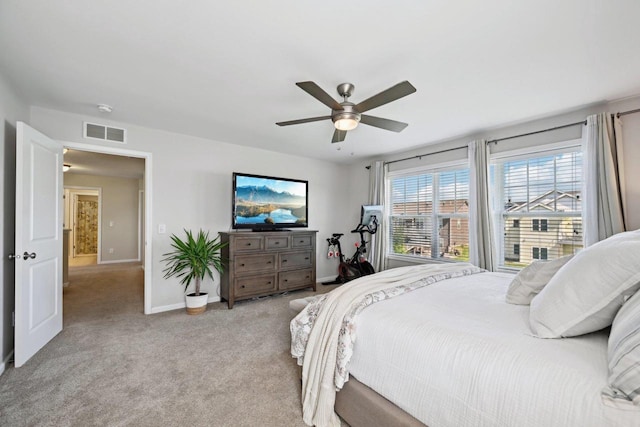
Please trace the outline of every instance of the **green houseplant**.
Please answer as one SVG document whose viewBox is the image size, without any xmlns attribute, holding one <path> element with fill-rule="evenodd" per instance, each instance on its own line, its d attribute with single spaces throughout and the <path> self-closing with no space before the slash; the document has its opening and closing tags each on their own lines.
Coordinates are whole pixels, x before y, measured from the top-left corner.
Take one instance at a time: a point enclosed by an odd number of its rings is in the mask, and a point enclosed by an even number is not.
<svg viewBox="0 0 640 427">
<path fill-rule="evenodd" d="M 181 279 L 179 284 L 184 285 L 186 293 L 191 281 L 195 281 L 195 292 L 185 296 L 188 314 L 199 314 L 205 311 L 209 294 L 200 291 L 202 280 L 207 276 L 214 280 L 212 267 L 220 273 L 224 270 L 223 262 L 220 251 L 227 244 L 220 241 L 218 235 L 213 239 L 201 229 L 195 236 L 190 230 L 185 230 L 186 236 L 184 240 L 173 234 L 171 238 L 173 251 L 164 254 L 162 261 L 167 263 L 167 267 L 163 271 L 166 279 L 175 276 Z"/>
</svg>

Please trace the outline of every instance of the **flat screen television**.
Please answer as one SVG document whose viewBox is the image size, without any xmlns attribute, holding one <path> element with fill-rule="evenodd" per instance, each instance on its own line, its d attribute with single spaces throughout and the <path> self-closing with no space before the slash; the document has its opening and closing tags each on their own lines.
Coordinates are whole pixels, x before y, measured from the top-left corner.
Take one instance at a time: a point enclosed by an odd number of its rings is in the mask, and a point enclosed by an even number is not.
<svg viewBox="0 0 640 427">
<path fill-rule="evenodd" d="M 308 181 L 233 172 L 232 212 L 232 225 L 234 229 L 251 229 L 255 231 L 261 231 L 280 230 L 295 227 L 308 227 Z"/>
</svg>

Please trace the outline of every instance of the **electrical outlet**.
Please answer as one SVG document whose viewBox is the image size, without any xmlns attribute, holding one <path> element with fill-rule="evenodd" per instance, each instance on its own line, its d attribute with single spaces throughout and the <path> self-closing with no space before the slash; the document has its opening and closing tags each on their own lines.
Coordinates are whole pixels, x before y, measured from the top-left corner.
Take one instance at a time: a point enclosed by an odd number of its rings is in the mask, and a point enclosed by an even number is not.
<svg viewBox="0 0 640 427">
<path fill-rule="evenodd" d="M 165 234 L 166 232 L 166 224 L 159 224 L 158 227 L 158 233 L 161 234 Z"/>
<path fill-rule="evenodd" d="M 108 254 L 113 254 L 114 252 L 114 248 L 109 248 L 108 252 L 110 253 Z"/>
</svg>

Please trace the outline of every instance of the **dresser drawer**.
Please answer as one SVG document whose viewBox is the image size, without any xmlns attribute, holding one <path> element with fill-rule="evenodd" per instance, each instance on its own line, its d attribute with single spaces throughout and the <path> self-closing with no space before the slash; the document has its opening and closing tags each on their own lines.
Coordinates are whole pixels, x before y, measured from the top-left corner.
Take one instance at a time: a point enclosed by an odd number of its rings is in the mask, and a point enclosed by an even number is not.
<svg viewBox="0 0 640 427">
<path fill-rule="evenodd" d="M 279 261 L 278 269 L 288 269 L 308 267 L 312 267 L 312 256 L 311 251 L 299 251 L 297 252 L 292 252 L 284 253 L 280 254 Z"/>
<path fill-rule="evenodd" d="M 237 252 L 258 251 L 263 249 L 264 238 L 261 236 L 250 237 L 239 237 L 232 240 L 233 244 L 233 248 L 231 248 L 233 252 Z"/>
<path fill-rule="evenodd" d="M 298 270 L 279 273 L 278 289 L 282 290 L 286 289 L 290 289 L 308 286 L 312 286 L 314 278 L 312 269 L 308 269 L 304 270 Z"/>
<path fill-rule="evenodd" d="M 298 236 L 294 233 L 292 236 L 292 247 L 295 248 L 308 248 L 312 246 L 312 235 L 302 235 Z"/>
<path fill-rule="evenodd" d="M 289 240 L 288 236 L 270 236 L 265 238 L 266 242 L 266 249 L 288 249 L 289 245 Z"/>
<path fill-rule="evenodd" d="M 268 272 L 276 270 L 276 254 L 263 254 L 259 255 L 248 255 L 238 256 L 235 258 L 234 269 L 235 274 L 238 275 L 249 274 L 257 272 Z"/>
<path fill-rule="evenodd" d="M 271 292 L 277 290 L 276 284 L 277 284 L 275 273 L 270 275 L 264 275 L 241 278 L 236 279 L 234 287 L 236 296 L 239 297 L 257 294 L 262 294 L 266 292 Z"/>
</svg>

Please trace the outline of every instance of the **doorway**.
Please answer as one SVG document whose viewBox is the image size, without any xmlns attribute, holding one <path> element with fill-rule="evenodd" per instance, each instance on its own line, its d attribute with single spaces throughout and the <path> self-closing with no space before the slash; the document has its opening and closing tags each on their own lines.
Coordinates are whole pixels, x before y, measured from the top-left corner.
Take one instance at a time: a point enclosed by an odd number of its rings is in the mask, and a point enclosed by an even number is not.
<svg viewBox="0 0 640 427">
<path fill-rule="evenodd" d="M 65 206 L 64 221 L 64 227 L 69 230 L 68 249 L 69 257 L 68 262 L 70 267 L 94 265 L 100 263 L 101 205 L 101 188 L 65 186 L 64 193 Z"/>
<path fill-rule="evenodd" d="M 48 342 L 62 330 L 62 308 L 65 261 L 69 256 L 62 256 L 69 244 L 64 244 L 64 237 L 68 237 L 68 233 L 64 231 L 63 174 L 70 169 L 70 164 L 64 164 L 64 146 L 84 152 L 107 153 L 125 157 L 143 159 L 143 177 L 138 184 L 133 195 L 134 204 L 138 205 L 138 189 L 144 189 L 146 210 L 144 215 L 145 241 L 145 270 L 138 269 L 143 280 L 144 304 L 144 314 L 151 314 L 151 295 L 152 271 L 150 267 L 152 235 L 150 231 L 151 207 L 151 153 L 133 151 L 89 145 L 82 143 L 68 143 L 53 140 L 22 122 L 17 122 L 16 128 L 15 209 L 15 253 L 9 255 L 11 260 L 23 259 L 15 267 L 15 305 L 14 362 L 16 367 L 20 367 Z M 137 251 L 138 233 L 133 233 Z M 135 219 L 136 229 L 139 222 L 136 208 Z"/>
<path fill-rule="evenodd" d="M 150 206 L 151 184 L 151 153 L 127 150 L 125 149 L 61 141 L 66 150 L 65 161 L 70 170 L 65 173 L 65 185 L 68 173 L 86 175 L 82 182 L 75 181 L 67 187 L 79 190 L 79 194 L 89 195 L 86 190 L 98 190 L 98 212 L 96 260 L 99 265 L 113 263 L 140 262 L 143 269 L 144 291 L 144 314 L 151 314 L 151 237 L 151 210 L 145 207 Z M 98 179 L 115 181 L 124 178 L 136 180 L 136 188 L 131 190 L 131 210 L 120 205 L 114 204 L 110 195 L 117 194 L 122 197 L 122 187 L 113 188 L 108 192 L 108 185 L 95 185 Z M 76 244 L 76 260 L 89 256 Z M 130 213 L 132 221 L 124 220 L 117 216 L 125 211 Z M 142 165 L 138 172 L 133 172 L 136 161 Z M 77 241 L 76 237 L 69 237 L 70 242 Z M 70 246 L 69 256 L 73 254 Z M 71 228 L 71 222 L 65 222 Z M 73 197 L 69 197 L 70 205 Z M 119 235 L 113 231 L 124 233 Z M 124 242 L 131 239 L 129 243 Z"/>
</svg>

